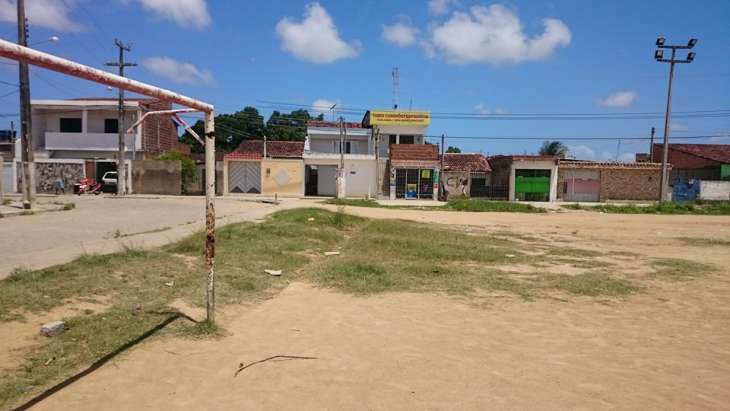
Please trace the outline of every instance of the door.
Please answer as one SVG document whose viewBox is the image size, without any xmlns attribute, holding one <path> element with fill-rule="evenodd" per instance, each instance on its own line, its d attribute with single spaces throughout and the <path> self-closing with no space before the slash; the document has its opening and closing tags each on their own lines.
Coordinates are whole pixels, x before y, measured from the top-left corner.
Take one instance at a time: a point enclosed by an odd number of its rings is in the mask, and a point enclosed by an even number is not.
<svg viewBox="0 0 730 411">
<path fill-rule="evenodd" d="M 551 169 L 517 169 L 515 172 L 515 198 L 524 201 L 549 201 Z"/>
<path fill-rule="evenodd" d="M 3 192 L 7 193 L 11 193 L 13 189 L 13 162 L 2 162 L 2 170 L 0 170 L 2 181 L 2 188 Z"/>
<path fill-rule="evenodd" d="M 566 170 L 564 177 L 564 200 L 572 202 L 598 202 L 600 199 L 600 171 L 578 170 Z"/>
<path fill-rule="evenodd" d="M 261 194 L 261 166 L 259 162 L 251 161 L 231 161 L 229 164 L 228 182 L 229 192 L 234 193 Z"/>
<path fill-rule="evenodd" d="M 337 178 L 338 166 L 332 165 L 317 165 L 317 196 L 336 196 L 337 192 Z"/>
</svg>

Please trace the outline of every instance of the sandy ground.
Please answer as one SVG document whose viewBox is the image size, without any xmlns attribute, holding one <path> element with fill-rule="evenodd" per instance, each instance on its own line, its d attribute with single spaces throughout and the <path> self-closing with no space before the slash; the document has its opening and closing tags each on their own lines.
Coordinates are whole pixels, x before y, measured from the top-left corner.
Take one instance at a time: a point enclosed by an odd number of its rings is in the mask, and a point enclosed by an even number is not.
<svg viewBox="0 0 730 411">
<path fill-rule="evenodd" d="M 166 197 L 132 196 L 122 199 L 111 196 L 70 196 L 44 197 L 39 201 L 72 202 L 77 206 L 73 210 L 14 217 L 0 219 L 0 280 L 17 268 L 37 269 L 68 262 L 85 253 L 111 253 L 129 247 L 149 248 L 167 244 L 204 228 L 205 206 L 204 197 Z M 277 210 L 313 203 L 302 200 L 288 200 L 277 206 L 249 201 L 236 197 L 224 197 L 216 199 L 217 225 L 260 219 Z"/>
<path fill-rule="evenodd" d="M 254 409 L 450 409 L 551 409 L 730 409 L 730 254 L 721 247 L 686 247 L 677 237 L 730 239 L 730 218 L 693 216 L 626 216 L 576 212 L 549 215 L 460 213 L 348 208 L 348 212 L 378 218 L 406 218 L 424 222 L 472 225 L 477 229 L 543 235 L 564 239 L 570 246 L 586 246 L 604 250 L 625 250 L 653 256 L 683 257 L 719 265 L 719 273 L 689 281 L 658 284 L 647 292 L 622 299 L 569 298 L 568 302 L 546 299 L 527 302 L 518 298 L 493 296 L 477 299 L 426 293 L 389 293 L 364 298 L 294 282 L 274 298 L 259 304 L 226 308 L 219 318 L 229 334 L 221 339 L 200 341 L 156 337 L 37 405 L 39 410 Z M 234 378 L 239 363 L 249 363 L 276 355 L 313 356 L 313 360 L 269 361 L 251 366 Z"/>
</svg>

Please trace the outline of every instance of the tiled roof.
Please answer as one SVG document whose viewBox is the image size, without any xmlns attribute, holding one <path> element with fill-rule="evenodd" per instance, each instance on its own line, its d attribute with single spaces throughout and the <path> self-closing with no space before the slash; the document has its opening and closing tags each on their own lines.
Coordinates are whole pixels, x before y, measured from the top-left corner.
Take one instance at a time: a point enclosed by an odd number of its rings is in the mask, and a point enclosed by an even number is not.
<svg viewBox="0 0 730 411">
<path fill-rule="evenodd" d="M 307 127 L 331 128 L 339 128 L 339 122 L 313 120 L 312 120 L 307 122 Z M 353 122 L 345 122 L 344 124 L 346 128 L 363 128 L 361 123 Z"/>
<path fill-rule="evenodd" d="M 608 161 L 594 161 L 572 160 L 560 160 L 558 164 L 559 168 L 573 168 L 610 169 L 661 169 L 661 163 L 639 162 L 628 163 Z"/>
<path fill-rule="evenodd" d="M 268 157 L 279 158 L 302 158 L 304 149 L 304 141 L 268 141 L 266 145 L 267 148 L 266 153 Z M 264 152 L 264 140 L 244 140 L 233 152 L 226 154 L 225 158 L 230 159 L 262 159 Z"/>
<path fill-rule="evenodd" d="M 493 171 L 492 170 L 485 156 L 478 153 L 446 153 L 444 156 L 444 167 L 445 171 L 462 171 L 485 172 Z"/>
<path fill-rule="evenodd" d="M 730 144 L 669 144 L 669 148 L 672 150 L 678 151 L 725 164 L 730 164 Z M 662 153 L 662 144 L 654 144 L 654 153 Z"/>
<path fill-rule="evenodd" d="M 439 159 L 438 146 L 431 144 L 394 144 L 390 146 L 390 160 L 434 160 L 438 161 Z"/>
<path fill-rule="evenodd" d="M 554 161 L 559 159 L 559 156 L 543 155 L 495 155 L 497 156 L 492 156 L 487 160 L 491 161 L 493 159 L 499 160 L 500 159 L 506 159 L 514 161 Z"/>
</svg>

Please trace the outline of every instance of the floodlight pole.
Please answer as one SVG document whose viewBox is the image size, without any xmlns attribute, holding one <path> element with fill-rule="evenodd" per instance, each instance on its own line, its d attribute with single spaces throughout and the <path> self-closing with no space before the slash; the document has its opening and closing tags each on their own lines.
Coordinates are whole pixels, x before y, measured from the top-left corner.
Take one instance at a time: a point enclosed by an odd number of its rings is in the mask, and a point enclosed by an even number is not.
<svg viewBox="0 0 730 411">
<path fill-rule="evenodd" d="M 214 267 L 215 245 L 215 210 L 214 206 L 215 192 L 215 145 L 214 106 L 204 102 L 167 90 L 107 72 L 4 40 L 0 38 L 0 56 L 83 79 L 141 94 L 150 97 L 192 108 L 205 113 L 206 188 L 206 261 L 208 270 L 207 275 L 206 300 L 207 316 L 208 321 L 215 322 L 215 274 Z"/>
<path fill-rule="evenodd" d="M 667 99 L 665 116 L 664 131 L 662 166 L 660 193 L 659 201 L 663 202 L 667 200 L 668 176 L 668 164 L 669 138 L 671 122 L 671 105 L 674 68 L 676 63 L 685 64 L 691 63 L 694 59 L 695 53 L 690 52 L 685 60 L 676 60 L 676 51 L 679 49 L 692 49 L 697 42 L 697 39 L 690 39 L 687 45 L 666 45 L 664 37 L 659 37 L 656 42 L 656 46 L 660 49 L 671 49 L 671 59 L 664 59 L 662 50 L 655 51 L 655 59 L 659 62 L 670 63 Z"/>
</svg>

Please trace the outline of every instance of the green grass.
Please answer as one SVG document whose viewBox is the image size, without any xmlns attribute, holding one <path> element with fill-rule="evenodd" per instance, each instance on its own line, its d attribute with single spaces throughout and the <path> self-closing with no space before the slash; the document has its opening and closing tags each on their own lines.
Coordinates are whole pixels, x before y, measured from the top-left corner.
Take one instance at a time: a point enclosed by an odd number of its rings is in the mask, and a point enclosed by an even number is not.
<svg viewBox="0 0 730 411">
<path fill-rule="evenodd" d="M 570 204 L 562 205 L 563 208 L 577 210 L 584 210 L 598 212 L 622 214 L 684 214 L 707 215 L 730 215 L 730 202 L 705 202 L 685 203 L 663 202 L 643 206 L 641 205 L 615 205 L 607 204 L 586 206 L 578 204 Z"/>
<path fill-rule="evenodd" d="M 326 201 L 327 204 L 342 206 L 368 207 L 375 208 L 409 209 L 430 210 L 463 211 L 470 212 L 506 212 L 539 213 L 546 213 L 547 210 L 527 204 L 515 202 L 485 200 L 477 199 L 460 198 L 449 200 L 445 205 L 439 206 L 418 206 L 396 205 L 383 205 L 374 200 L 368 199 L 331 199 Z"/>
<path fill-rule="evenodd" d="M 483 200 L 475 199 L 452 199 L 454 200 L 449 200 L 445 207 L 447 209 L 457 211 L 482 212 L 510 212 L 533 213 L 546 213 L 547 210 L 528 204 L 516 202 Z"/>
<path fill-rule="evenodd" d="M 554 282 L 554 287 L 559 290 L 565 291 L 572 294 L 592 297 L 605 296 L 614 297 L 623 296 L 639 292 L 641 288 L 633 283 L 624 279 L 614 278 L 602 273 L 589 273 L 572 276 L 566 275 L 548 276 L 548 280 Z"/>
<path fill-rule="evenodd" d="M 678 237 L 675 239 L 681 241 L 687 245 L 691 246 L 700 247 L 717 246 L 730 247 L 730 240 L 726 240 L 709 238 L 683 237 Z"/>
<path fill-rule="evenodd" d="M 710 265 L 682 259 L 670 258 L 664 259 L 656 259 L 651 263 L 654 270 L 654 276 L 657 278 L 671 280 L 687 280 L 705 275 L 716 271 L 716 268 Z"/>
<path fill-rule="evenodd" d="M 62 205 L 62 210 L 67 211 L 72 210 L 76 208 L 76 204 L 74 203 L 66 203 Z"/>
</svg>

